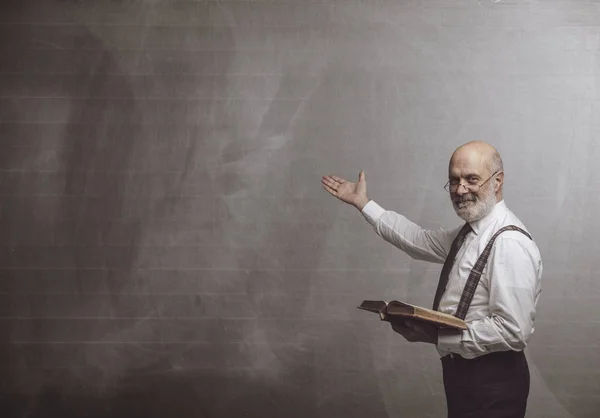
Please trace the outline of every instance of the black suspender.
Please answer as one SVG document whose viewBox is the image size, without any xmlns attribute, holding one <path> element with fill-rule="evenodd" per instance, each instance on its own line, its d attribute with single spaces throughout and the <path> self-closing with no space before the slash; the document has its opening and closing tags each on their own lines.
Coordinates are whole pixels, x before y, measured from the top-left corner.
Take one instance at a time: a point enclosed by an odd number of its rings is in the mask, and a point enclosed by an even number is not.
<svg viewBox="0 0 600 418">
<path fill-rule="evenodd" d="M 456 313 L 453 315 L 464 320 L 469 308 L 482 273 L 488 260 L 494 242 L 498 235 L 507 230 L 519 231 L 524 234 L 530 239 L 532 239 L 531 235 L 522 229 L 514 225 L 510 225 L 502 228 L 495 233 L 485 248 L 472 269 L 469 276 L 464 289 Z"/>
</svg>

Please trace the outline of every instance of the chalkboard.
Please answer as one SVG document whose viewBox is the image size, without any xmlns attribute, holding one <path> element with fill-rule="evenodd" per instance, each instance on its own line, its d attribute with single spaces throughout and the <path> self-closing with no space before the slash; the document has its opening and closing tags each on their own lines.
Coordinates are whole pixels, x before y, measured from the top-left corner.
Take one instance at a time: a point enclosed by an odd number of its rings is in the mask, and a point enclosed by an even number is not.
<svg viewBox="0 0 600 418">
<path fill-rule="evenodd" d="M 479 138 L 497 146 L 505 161 L 507 203 L 532 232 L 545 260 L 544 290 L 528 357 L 532 371 L 529 417 L 589 417 L 597 412 L 598 324 L 590 321 L 598 312 L 595 261 L 598 251 L 598 172 L 592 162 L 600 156 L 597 142 L 598 10 L 590 2 L 432 1 L 73 1 L 14 0 L 0 4 L 0 406 L 3 417 L 362 417 L 366 415 L 422 418 L 446 415 L 440 363 L 434 347 L 408 343 L 387 326 L 355 308 L 364 299 L 392 298 L 430 306 L 441 266 L 416 261 L 380 239 L 358 211 L 334 199 L 321 189 L 320 176 L 332 173 L 354 180 L 365 169 L 370 198 L 428 228 L 459 225 L 444 189 L 449 155 L 459 144 Z M 575 300 L 578 307 L 566 313 L 564 307 Z"/>
</svg>

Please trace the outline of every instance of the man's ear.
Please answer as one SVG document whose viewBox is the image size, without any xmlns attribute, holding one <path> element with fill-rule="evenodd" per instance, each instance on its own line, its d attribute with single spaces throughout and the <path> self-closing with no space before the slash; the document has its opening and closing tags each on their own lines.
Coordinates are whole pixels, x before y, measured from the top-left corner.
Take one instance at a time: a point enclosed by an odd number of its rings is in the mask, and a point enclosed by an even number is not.
<svg viewBox="0 0 600 418">
<path fill-rule="evenodd" d="M 500 189 L 503 184 L 504 180 L 504 173 L 502 170 L 501 172 L 497 174 L 495 181 L 495 189 L 496 193 Z"/>
</svg>

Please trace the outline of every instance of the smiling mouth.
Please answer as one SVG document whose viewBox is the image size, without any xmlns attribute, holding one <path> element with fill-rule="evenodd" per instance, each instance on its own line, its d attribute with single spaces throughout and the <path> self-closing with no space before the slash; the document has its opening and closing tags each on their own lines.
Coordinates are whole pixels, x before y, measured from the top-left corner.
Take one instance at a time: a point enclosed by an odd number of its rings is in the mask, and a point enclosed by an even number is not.
<svg viewBox="0 0 600 418">
<path fill-rule="evenodd" d="M 472 200 L 467 200 L 465 201 L 461 201 L 455 202 L 455 205 L 460 208 L 464 208 L 465 207 L 469 204 L 473 204 L 475 202 Z"/>
</svg>

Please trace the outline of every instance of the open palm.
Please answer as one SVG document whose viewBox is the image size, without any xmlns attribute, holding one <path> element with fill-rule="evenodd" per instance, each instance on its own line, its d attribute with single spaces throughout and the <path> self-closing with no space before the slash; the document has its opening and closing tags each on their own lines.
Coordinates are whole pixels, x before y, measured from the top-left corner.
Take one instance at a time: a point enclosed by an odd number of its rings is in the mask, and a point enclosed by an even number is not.
<svg viewBox="0 0 600 418">
<path fill-rule="evenodd" d="M 331 175 L 323 176 L 321 182 L 324 189 L 332 195 L 346 203 L 356 205 L 367 200 L 365 174 L 362 170 L 359 175 L 359 182 L 352 182 L 337 176 Z"/>
</svg>

